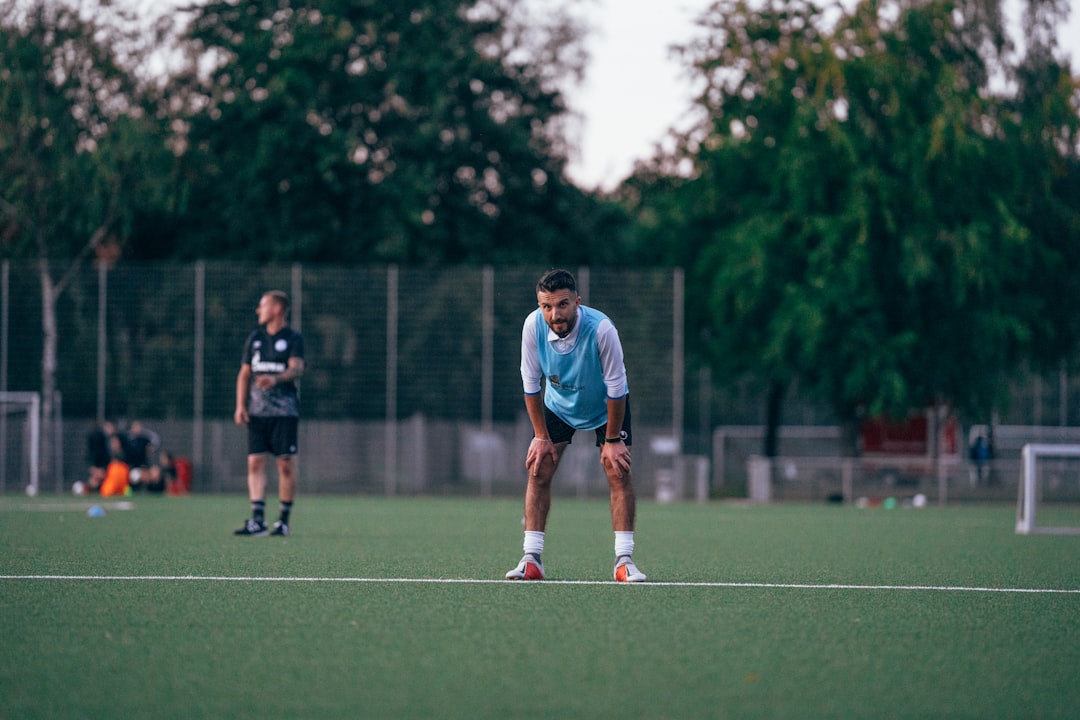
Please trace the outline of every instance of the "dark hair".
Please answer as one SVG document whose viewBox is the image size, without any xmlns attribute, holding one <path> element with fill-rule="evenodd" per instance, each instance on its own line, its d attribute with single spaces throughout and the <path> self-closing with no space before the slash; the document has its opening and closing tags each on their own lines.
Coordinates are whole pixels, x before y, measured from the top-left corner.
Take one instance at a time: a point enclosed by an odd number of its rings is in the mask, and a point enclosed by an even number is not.
<svg viewBox="0 0 1080 720">
<path fill-rule="evenodd" d="M 288 294 L 280 290 L 272 290 L 265 293 L 265 295 L 270 297 L 278 303 L 286 313 L 290 310 L 291 304 Z"/>
<path fill-rule="evenodd" d="M 537 292 L 550 293 L 565 289 L 569 290 L 573 293 L 577 294 L 576 282 L 574 276 L 568 271 L 564 269 L 554 269 L 545 273 L 539 280 L 536 287 Z"/>
</svg>

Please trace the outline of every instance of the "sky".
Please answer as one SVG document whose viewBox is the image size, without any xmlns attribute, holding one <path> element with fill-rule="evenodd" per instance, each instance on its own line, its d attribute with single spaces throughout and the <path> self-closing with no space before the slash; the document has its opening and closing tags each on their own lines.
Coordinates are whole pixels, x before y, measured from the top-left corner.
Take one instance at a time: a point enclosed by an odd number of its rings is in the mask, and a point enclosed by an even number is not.
<svg viewBox="0 0 1080 720">
<path fill-rule="evenodd" d="M 635 162 L 650 156 L 669 128 L 685 126 L 692 100 L 692 84 L 683 67 L 667 50 L 671 45 L 686 43 L 696 34 L 693 20 L 710 5 L 712 0 L 669 0 L 665 4 L 653 0 L 596 0 L 586 4 L 582 16 L 593 28 L 588 45 L 591 57 L 583 86 L 566 91 L 572 108 L 583 115 L 583 126 L 577 140 L 580 150 L 567 169 L 571 179 L 583 187 L 610 190 L 631 173 Z M 1069 24 L 1062 29 L 1061 45 L 1072 56 L 1073 67 L 1080 71 L 1080 0 L 1072 0 L 1073 6 Z M 1013 15 L 1019 4 L 1014 0 L 1006 11 Z"/>
<path fill-rule="evenodd" d="M 632 172 L 635 161 L 652 155 L 655 145 L 663 139 L 669 128 L 685 123 L 692 99 L 691 82 L 680 63 L 668 51 L 672 45 L 687 42 L 694 34 L 693 20 L 710 4 L 710 0 L 670 0 L 665 4 L 652 0 L 595 0 L 580 14 L 591 28 L 587 46 L 590 57 L 584 84 L 566 91 L 571 108 L 583 116 L 578 155 L 572 158 L 567 172 L 576 183 L 588 188 L 611 189 Z"/>
</svg>

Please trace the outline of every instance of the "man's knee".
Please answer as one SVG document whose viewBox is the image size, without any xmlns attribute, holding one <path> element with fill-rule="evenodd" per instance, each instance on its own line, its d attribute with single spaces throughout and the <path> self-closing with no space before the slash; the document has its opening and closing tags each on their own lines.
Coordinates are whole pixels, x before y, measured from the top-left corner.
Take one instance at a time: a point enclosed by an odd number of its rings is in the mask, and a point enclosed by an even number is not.
<svg viewBox="0 0 1080 720">
<path fill-rule="evenodd" d="M 286 477 L 292 477 L 295 473 L 295 464 L 293 456 L 277 457 L 277 466 L 279 474 Z"/>
<path fill-rule="evenodd" d="M 537 489 L 545 490 L 551 487 L 554 475 L 554 468 L 549 469 L 545 468 L 537 475 L 530 475 L 528 479 L 528 484 Z"/>
</svg>

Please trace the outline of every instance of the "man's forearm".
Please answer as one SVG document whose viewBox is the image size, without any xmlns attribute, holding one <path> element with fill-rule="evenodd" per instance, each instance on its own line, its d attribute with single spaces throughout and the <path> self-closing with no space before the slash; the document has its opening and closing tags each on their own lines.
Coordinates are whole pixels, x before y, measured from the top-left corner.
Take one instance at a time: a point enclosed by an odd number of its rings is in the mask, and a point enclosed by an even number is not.
<svg viewBox="0 0 1080 720">
<path fill-rule="evenodd" d="M 613 438 L 620 437 L 625 416 L 626 398 L 613 399 L 608 398 L 607 402 L 608 418 L 606 428 L 606 438 Z"/>
<path fill-rule="evenodd" d="M 528 416 L 533 427 L 535 437 L 545 439 L 549 438 L 544 414 L 543 397 L 540 393 L 535 395 L 525 395 L 525 403 Z"/>
</svg>

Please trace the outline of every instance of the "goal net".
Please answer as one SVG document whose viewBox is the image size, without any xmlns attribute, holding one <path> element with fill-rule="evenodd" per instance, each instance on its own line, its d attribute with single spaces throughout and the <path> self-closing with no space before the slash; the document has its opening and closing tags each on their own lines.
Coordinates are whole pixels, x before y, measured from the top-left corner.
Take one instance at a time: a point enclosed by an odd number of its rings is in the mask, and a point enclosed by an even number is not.
<svg viewBox="0 0 1080 720">
<path fill-rule="evenodd" d="M 1031 443 L 1023 446 L 1017 512 L 1016 532 L 1020 534 L 1080 534 L 1080 444 L 1043 444 Z"/>
<path fill-rule="evenodd" d="M 40 395 L 33 392 L 0 392 L 0 491 L 24 490 L 31 495 L 36 495 L 39 489 L 40 443 Z"/>
</svg>

